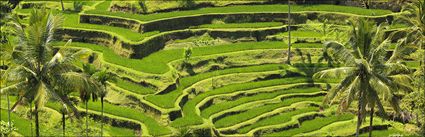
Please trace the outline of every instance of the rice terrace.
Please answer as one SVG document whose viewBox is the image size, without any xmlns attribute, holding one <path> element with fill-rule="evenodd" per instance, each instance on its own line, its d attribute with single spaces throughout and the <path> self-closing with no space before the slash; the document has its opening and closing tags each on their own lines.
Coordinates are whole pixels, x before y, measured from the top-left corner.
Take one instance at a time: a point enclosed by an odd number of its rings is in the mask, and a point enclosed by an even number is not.
<svg viewBox="0 0 425 137">
<path fill-rule="evenodd" d="M 425 0 L 178 0 L 0 0 L 1 11 L 0 112 L 0 136 L 122 136 L 185 137 L 318 136 L 374 136 L 378 137 L 425 136 Z"/>
</svg>

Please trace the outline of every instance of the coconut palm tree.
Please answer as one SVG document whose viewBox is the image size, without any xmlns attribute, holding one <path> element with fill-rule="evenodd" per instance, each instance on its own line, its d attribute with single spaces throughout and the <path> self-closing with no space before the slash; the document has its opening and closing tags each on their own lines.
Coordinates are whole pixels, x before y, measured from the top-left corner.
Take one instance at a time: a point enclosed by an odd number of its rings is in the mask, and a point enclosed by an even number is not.
<svg viewBox="0 0 425 137">
<path fill-rule="evenodd" d="M 83 70 L 83 72 L 86 76 L 87 77 L 94 81 L 94 83 L 92 83 L 94 87 L 96 87 L 95 89 L 87 90 L 86 89 L 78 91 L 80 92 L 80 99 L 85 103 L 86 117 L 86 136 L 89 136 L 88 133 L 89 132 L 88 123 L 89 116 L 88 111 L 88 103 L 92 98 L 92 101 L 96 101 L 98 97 L 99 93 L 98 91 L 101 91 L 99 83 L 93 80 L 93 77 L 92 77 L 97 71 L 95 67 L 91 64 L 83 64 L 82 72 Z"/>
<path fill-rule="evenodd" d="M 415 39 L 411 41 L 412 46 L 413 45 L 417 45 L 417 48 L 421 49 L 425 48 L 424 44 L 425 42 L 425 0 L 416 0 L 411 3 L 407 4 L 402 10 L 402 16 L 398 16 L 398 21 L 402 21 L 400 22 L 405 23 L 410 27 L 407 29 L 401 31 L 407 31 L 409 38 Z M 425 60 L 425 56 L 423 60 L 424 62 Z M 425 51 L 424 49 L 424 53 L 425 55 Z M 421 63 L 422 65 L 422 60 Z"/>
<path fill-rule="evenodd" d="M 86 50 L 81 50 L 74 52 L 62 48 L 55 52 L 52 47 L 52 42 L 56 28 L 60 26 L 62 19 L 60 16 L 56 16 L 44 9 L 34 9 L 29 16 L 29 25 L 24 26 L 16 15 L 12 20 L 12 24 L 14 28 L 13 33 L 18 37 L 18 42 L 14 49 L 12 56 L 14 64 L 17 64 L 7 70 L 8 80 L 14 81 L 14 84 L 4 88 L 0 91 L 3 92 L 18 91 L 19 98 L 18 99 L 11 109 L 14 110 L 19 105 L 25 103 L 23 102 L 35 103 L 34 109 L 36 136 L 40 136 L 39 127 L 39 116 L 38 112 L 48 100 L 56 100 L 67 106 L 69 108 L 78 116 L 78 111 L 67 96 L 62 96 L 56 91 L 60 91 L 62 87 L 74 88 L 79 90 L 83 89 L 87 90 L 91 88 L 93 84 L 83 75 L 76 72 L 77 69 L 73 63 L 82 58 L 87 57 L 88 51 Z M 64 46 L 69 45 L 72 41 L 68 41 Z"/>
<path fill-rule="evenodd" d="M 102 88 L 99 93 L 99 95 L 101 103 L 101 115 L 102 119 L 101 126 L 101 136 L 103 136 L 103 118 L 104 118 L 103 114 L 104 108 L 104 99 L 107 94 L 107 82 L 117 81 L 117 76 L 113 73 L 109 72 L 105 69 L 98 71 L 97 72 L 92 75 L 94 76 L 92 76 L 94 80 L 101 84 Z"/>
<path fill-rule="evenodd" d="M 388 102 L 396 112 L 400 112 L 399 103 L 399 98 L 397 94 L 402 91 L 411 91 L 410 84 L 411 79 L 409 75 L 409 69 L 402 64 L 398 63 L 400 56 L 399 52 L 405 48 L 405 39 L 398 43 L 393 55 L 388 59 L 385 55 L 387 54 L 386 49 L 390 44 L 390 38 L 384 40 L 384 34 L 381 25 L 377 27 L 372 23 L 364 19 L 358 19 L 357 22 L 351 22 L 352 27 L 351 36 L 347 44 L 342 44 L 334 41 L 325 43 L 326 49 L 331 51 L 336 59 L 342 62 L 346 66 L 325 70 L 317 73 L 313 76 L 316 78 L 339 77 L 343 79 L 338 85 L 331 89 L 324 101 L 326 104 L 335 102 L 340 99 L 340 108 L 342 111 L 347 110 L 352 102 L 357 99 L 357 123 L 356 136 L 359 136 L 359 130 L 366 113 L 366 106 L 370 107 L 370 117 L 369 136 L 371 136 L 372 130 L 373 115 L 375 111 L 374 108 L 378 107 L 378 112 L 385 116 L 386 114 L 382 101 Z"/>
</svg>

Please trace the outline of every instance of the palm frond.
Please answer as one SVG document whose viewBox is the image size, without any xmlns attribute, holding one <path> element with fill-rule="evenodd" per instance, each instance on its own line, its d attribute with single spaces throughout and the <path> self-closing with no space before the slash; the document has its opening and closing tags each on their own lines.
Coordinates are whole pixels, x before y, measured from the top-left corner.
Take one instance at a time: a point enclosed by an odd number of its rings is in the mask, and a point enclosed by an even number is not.
<svg viewBox="0 0 425 137">
<path fill-rule="evenodd" d="M 337 42 L 333 42 L 331 41 L 329 42 L 325 42 L 324 45 L 325 51 L 329 51 L 333 56 L 336 60 L 341 61 L 347 66 L 351 66 L 354 62 L 353 62 L 355 58 L 351 51 L 350 51 L 347 49 L 341 44 Z M 332 49 L 331 50 L 331 51 L 328 50 Z"/>
<path fill-rule="evenodd" d="M 318 72 L 313 75 L 313 78 L 317 79 L 332 78 L 340 78 L 344 76 L 350 75 L 354 70 L 355 72 L 355 68 L 353 67 L 340 67 L 338 68 L 334 68 L 325 70 Z"/>
</svg>

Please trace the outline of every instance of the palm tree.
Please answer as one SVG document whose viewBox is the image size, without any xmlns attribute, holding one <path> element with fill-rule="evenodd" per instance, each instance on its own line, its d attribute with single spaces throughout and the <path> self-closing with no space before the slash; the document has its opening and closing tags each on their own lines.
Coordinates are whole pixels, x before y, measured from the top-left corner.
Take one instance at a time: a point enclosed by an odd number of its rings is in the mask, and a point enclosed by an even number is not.
<svg viewBox="0 0 425 137">
<path fill-rule="evenodd" d="M 330 56 L 326 49 L 325 48 L 322 52 L 322 54 L 319 58 L 318 60 L 318 64 L 320 64 L 324 61 L 327 61 L 327 64 L 329 68 L 331 68 L 335 65 L 332 64 L 335 62 L 332 57 L 331 54 Z"/>
<path fill-rule="evenodd" d="M 44 9 L 34 9 L 29 16 L 29 25 L 24 26 L 16 15 L 12 20 L 12 24 L 14 27 L 13 33 L 17 36 L 19 42 L 16 46 L 12 54 L 13 61 L 15 65 L 8 69 L 7 74 L 9 79 L 16 82 L 15 83 L 2 89 L 2 92 L 19 91 L 19 98 L 10 110 L 14 110 L 19 105 L 25 103 L 23 102 L 35 103 L 34 108 L 36 136 L 40 136 L 39 127 L 39 116 L 38 112 L 49 99 L 54 99 L 64 104 L 68 107 L 72 109 L 74 113 L 78 116 L 78 111 L 67 96 L 61 96 L 58 92 L 62 86 L 63 87 L 82 89 L 92 88 L 92 84 L 87 79 L 84 75 L 76 72 L 77 69 L 73 63 L 78 60 L 84 57 L 87 57 L 88 51 L 86 50 L 82 50 L 75 52 L 62 48 L 56 52 L 53 51 L 52 46 L 52 42 L 56 28 L 60 26 L 62 19 L 60 16 L 56 16 Z M 69 45 L 70 41 L 64 46 Z"/>
<path fill-rule="evenodd" d="M 108 72 L 106 69 L 105 69 L 98 71 L 92 75 L 93 79 L 98 82 L 102 85 L 102 88 L 99 93 L 101 104 L 101 116 L 102 120 L 101 125 L 101 136 L 103 136 L 103 121 L 104 115 L 103 117 L 104 105 L 104 99 L 107 94 L 107 84 L 108 80 L 109 82 L 113 81 L 117 81 L 117 76 L 113 73 Z"/>
<path fill-rule="evenodd" d="M 91 83 L 96 87 L 95 89 L 87 90 L 86 89 L 80 90 L 80 99 L 85 103 L 86 115 L 86 136 L 89 136 L 88 133 L 89 132 L 88 123 L 89 116 L 88 111 L 88 103 L 92 98 L 92 101 L 96 101 L 98 97 L 99 93 L 100 86 L 98 82 L 94 81 L 94 83 Z M 92 77 L 97 71 L 95 67 L 91 64 L 83 64 L 83 66 L 82 70 L 85 75 L 92 80 L 93 80 Z"/>
<path fill-rule="evenodd" d="M 413 2 L 406 5 L 402 10 L 403 15 L 398 17 L 398 21 L 405 23 L 409 26 L 411 26 L 407 29 L 406 29 L 402 31 L 407 31 L 409 37 L 409 34 L 413 40 L 411 42 L 412 45 L 417 45 L 419 49 L 421 49 L 425 48 L 424 44 L 425 42 L 425 0 L 416 0 L 418 1 L 413 1 Z M 425 63 L 425 56 L 423 60 Z M 425 51 L 424 49 L 424 53 L 425 55 Z M 421 64 L 423 63 L 421 60 Z"/>
<path fill-rule="evenodd" d="M 364 19 L 360 19 L 356 22 L 351 22 L 352 27 L 351 36 L 347 45 L 352 47 L 348 48 L 339 42 L 326 42 L 325 45 L 327 50 L 333 51 L 334 57 L 344 63 L 345 67 L 340 67 L 322 71 L 315 74 L 314 78 L 339 77 L 343 76 L 343 80 L 329 92 L 325 99 L 324 103 L 331 103 L 341 98 L 340 105 L 340 109 L 344 111 L 348 109 L 351 103 L 356 99 L 358 100 L 357 117 L 357 123 L 356 136 L 359 136 L 359 130 L 366 113 L 366 106 L 370 107 L 370 117 L 369 136 L 371 136 L 374 110 L 375 106 L 378 108 L 378 112 L 385 116 L 386 114 L 381 100 L 390 103 L 395 112 L 400 112 L 399 103 L 399 97 L 395 95 L 401 91 L 411 91 L 410 84 L 411 79 L 408 74 L 410 73 L 407 67 L 397 62 L 399 60 L 400 56 L 399 52 L 405 48 L 405 39 L 398 43 L 396 49 L 390 59 L 386 58 L 386 48 L 388 48 L 391 38 L 384 39 L 384 36 L 381 25 L 377 27 L 372 23 Z"/>
</svg>

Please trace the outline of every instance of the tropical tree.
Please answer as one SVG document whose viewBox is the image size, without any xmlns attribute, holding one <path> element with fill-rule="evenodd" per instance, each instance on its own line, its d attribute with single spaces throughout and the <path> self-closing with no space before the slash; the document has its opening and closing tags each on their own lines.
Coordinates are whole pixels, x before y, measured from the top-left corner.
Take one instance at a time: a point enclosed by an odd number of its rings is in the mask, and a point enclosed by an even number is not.
<svg viewBox="0 0 425 137">
<path fill-rule="evenodd" d="M 35 117 L 36 136 L 40 136 L 39 127 L 39 116 L 38 111 L 48 101 L 53 99 L 58 101 L 72 109 L 74 114 L 78 115 L 78 111 L 67 96 L 62 96 L 57 92 L 61 90 L 60 87 L 65 87 L 79 89 L 86 89 L 91 88 L 93 84 L 83 75 L 76 72 L 77 69 L 73 63 L 82 58 L 87 57 L 88 51 L 86 50 L 81 50 L 74 52 L 62 48 L 55 52 L 53 51 L 52 42 L 55 30 L 60 26 L 62 19 L 60 16 L 56 16 L 44 9 L 34 10 L 30 12 L 28 25 L 24 27 L 24 26 L 16 15 L 12 20 L 13 32 L 18 38 L 18 42 L 12 54 L 13 61 L 15 65 L 7 70 L 8 81 L 14 81 L 14 84 L 11 85 L 2 89 L 1 92 L 17 91 L 18 99 L 11 109 L 14 110 L 19 105 L 25 103 L 23 102 L 35 103 L 34 113 Z M 68 41 L 64 46 L 69 45 L 71 41 Z"/>
<path fill-rule="evenodd" d="M 94 83 L 92 83 L 95 88 L 91 89 L 84 89 L 79 91 L 80 97 L 81 100 L 85 103 L 86 117 L 86 136 L 88 136 L 89 130 L 88 121 L 89 117 L 88 110 L 88 103 L 92 98 L 92 101 L 96 101 L 98 97 L 100 89 L 100 86 L 98 82 L 94 81 Z M 95 67 L 91 64 L 83 64 L 82 72 L 90 79 L 93 80 L 93 76 L 97 71 Z"/>
<path fill-rule="evenodd" d="M 319 64 L 324 61 L 327 61 L 327 64 L 329 68 L 331 68 L 335 65 L 333 65 L 335 61 L 334 60 L 331 55 L 330 56 L 326 49 L 325 48 L 322 52 L 322 55 L 319 57 L 318 62 Z"/>
<path fill-rule="evenodd" d="M 407 34 L 405 38 L 409 40 L 410 45 L 416 46 L 417 51 L 412 54 L 413 58 L 419 60 L 420 64 L 418 69 L 413 75 L 415 78 L 415 85 L 418 89 L 414 92 L 409 94 L 404 100 L 411 100 L 416 102 L 414 103 L 408 103 L 408 110 L 417 114 L 416 117 L 423 117 L 418 120 L 418 124 L 422 122 L 422 129 L 425 134 L 425 114 L 424 110 L 422 106 L 425 101 L 425 97 L 422 96 L 425 95 L 425 89 L 424 85 L 425 77 L 425 73 L 424 69 L 425 65 L 425 20 L 425 0 L 414 0 L 403 7 L 401 16 L 398 16 L 398 20 L 397 20 L 410 26 L 409 28 L 401 30 L 406 32 Z M 405 3 L 407 2 L 404 0 L 399 0 Z"/>
<path fill-rule="evenodd" d="M 367 111 L 366 106 L 370 108 L 370 117 L 369 136 L 371 136 L 372 130 L 373 117 L 375 112 L 374 108 L 378 107 L 378 112 L 385 116 L 386 114 L 382 100 L 391 105 L 395 112 L 400 113 L 399 100 L 398 93 L 404 91 L 411 91 L 410 84 L 411 79 L 409 75 L 409 69 L 398 61 L 401 56 L 400 53 L 406 46 L 405 38 L 396 45 L 397 47 L 390 58 L 386 58 L 386 50 L 390 44 L 390 38 L 384 39 L 384 33 L 381 25 L 377 27 L 372 23 L 364 19 L 358 19 L 357 23 L 353 21 L 351 23 L 352 28 L 351 35 L 348 44 L 342 44 L 334 41 L 324 43 L 326 49 L 331 51 L 336 59 L 342 62 L 346 66 L 326 70 L 319 72 L 314 75 L 315 78 L 339 77 L 343 79 L 337 86 L 333 87 L 324 100 L 325 104 L 332 103 L 340 99 L 340 110 L 344 111 L 347 110 L 352 102 L 357 99 L 357 123 L 356 136 L 358 136 L 360 127 Z"/>
<path fill-rule="evenodd" d="M 109 72 L 105 69 L 98 71 L 93 74 L 92 78 L 96 81 L 101 84 L 102 87 L 99 93 L 101 104 L 101 115 L 102 119 L 101 126 L 101 136 L 103 136 L 103 121 L 104 115 L 103 117 L 104 105 L 104 99 L 107 94 L 107 82 L 110 82 L 117 81 L 117 76 L 113 73 Z"/>
<path fill-rule="evenodd" d="M 397 20 L 410 26 L 409 28 L 402 30 L 408 33 L 409 34 L 405 36 L 408 38 L 410 38 L 414 39 L 410 41 L 412 45 L 417 45 L 418 50 L 419 49 L 424 49 L 425 47 L 424 45 L 425 41 L 425 0 L 416 0 L 411 3 L 407 4 L 402 10 L 402 16 L 399 16 Z M 425 55 L 424 57 L 423 61 L 425 61 Z M 423 52 L 425 53 L 425 49 Z"/>
</svg>

